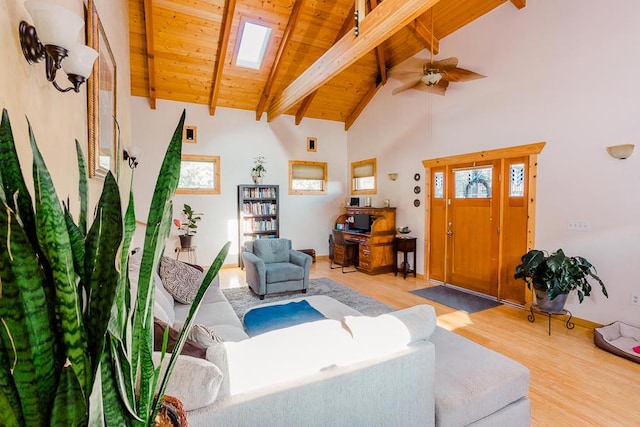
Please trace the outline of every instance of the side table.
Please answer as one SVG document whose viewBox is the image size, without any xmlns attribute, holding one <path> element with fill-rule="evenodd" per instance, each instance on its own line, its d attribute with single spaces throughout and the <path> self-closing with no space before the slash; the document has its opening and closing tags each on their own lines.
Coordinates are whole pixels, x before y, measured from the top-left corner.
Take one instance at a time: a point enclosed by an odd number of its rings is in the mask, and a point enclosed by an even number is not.
<svg viewBox="0 0 640 427">
<path fill-rule="evenodd" d="M 176 255 L 176 260 L 180 259 L 181 254 L 185 254 L 186 258 L 186 262 L 190 264 L 197 264 L 197 260 L 196 251 L 197 247 L 194 246 L 185 248 L 179 247 L 175 249 Z"/>
<path fill-rule="evenodd" d="M 416 277 L 416 237 L 405 235 L 397 235 L 394 240 L 394 255 L 395 259 L 394 270 L 394 274 L 397 275 L 399 270 L 403 272 L 403 278 L 406 279 L 407 274 L 413 273 L 414 277 Z M 403 260 L 399 268 L 397 261 L 399 252 L 403 252 Z M 412 264 L 408 264 L 407 257 L 408 253 L 412 253 L 413 257 Z"/>
</svg>

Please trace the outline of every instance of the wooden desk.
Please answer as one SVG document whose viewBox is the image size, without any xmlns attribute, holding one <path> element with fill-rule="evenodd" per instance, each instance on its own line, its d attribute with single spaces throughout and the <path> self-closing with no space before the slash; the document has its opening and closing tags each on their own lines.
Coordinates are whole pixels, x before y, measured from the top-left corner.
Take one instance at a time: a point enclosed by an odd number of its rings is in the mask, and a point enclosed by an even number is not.
<svg viewBox="0 0 640 427">
<path fill-rule="evenodd" d="M 346 229 L 342 230 L 345 240 L 358 243 L 358 270 L 368 274 L 377 274 L 393 272 L 395 263 L 394 254 L 395 220 L 395 208 L 348 207 L 346 207 L 346 212 L 338 217 L 335 222 L 335 228 L 338 229 L 345 226 L 349 217 L 356 213 L 361 213 L 370 215 L 372 220 L 370 233 L 361 233 L 351 232 Z"/>
<path fill-rule="evenodd" d="M 394 257 L 396 260 L 394 267 L 394 273 L 396 276 L 399 270 L 403 272 L 404 279 L 406 279 L 407 274 L 413 273 L 414 277 L 416 277 L 416 237 L 404 235 L 399 235 L 395 237 L 394 244 Z M 407 254 L 412 252 L 413 258 L 413 269 L 407 261 Z M 403 253 L 403 261 L 398 269 L 397 256 L 399 252 Z"/>
</svg>

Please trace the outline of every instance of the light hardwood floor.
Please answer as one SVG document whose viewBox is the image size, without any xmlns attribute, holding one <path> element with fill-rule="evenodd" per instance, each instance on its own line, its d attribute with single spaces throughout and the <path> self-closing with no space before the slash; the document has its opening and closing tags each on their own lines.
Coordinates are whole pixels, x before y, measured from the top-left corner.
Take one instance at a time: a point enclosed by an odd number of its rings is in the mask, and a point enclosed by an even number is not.
<svg viewBox="0 0 640 427">
<path fill-rule="evenodd" d="M 439 325 L 518 361 L 529 368 L 531 375 L 529 396 L 532 402 L 532 426 L 640 426 L 640 365 L 602 351 L 593 344 L 593 330 L 578 325 L 572 330 L 567 330 L 561 320 L 552 320 L 552 336 L 547 335 L 547 317 L 537 317 L 535 323 L 528 322 L 524 309 L 508 306 L 502 306 L 472 314 L 468 314 L 413 295 L 408 291 L 428 286 L 425 280 L 409 277 L 405 280 L 392 274 L 370 276 L 359 272 L 342 274 L 339 269 L 331 270 L 327 260 L 318 260 L 312 267 L 311 278 L 327 277 L 395 308 L 403 308 L 422 303 L 429 303 L 435 307 Z M 221 272 L 221 287 L 245 286 L 244 272 L 238 268 L 224 268 Z"/>
</svg>

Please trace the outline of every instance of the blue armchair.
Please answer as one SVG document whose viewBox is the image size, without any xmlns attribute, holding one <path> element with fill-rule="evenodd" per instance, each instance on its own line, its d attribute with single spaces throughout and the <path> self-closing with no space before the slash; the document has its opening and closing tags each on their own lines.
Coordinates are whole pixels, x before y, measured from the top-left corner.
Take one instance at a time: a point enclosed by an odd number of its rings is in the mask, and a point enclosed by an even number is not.
<svg viewBox="0 0 640 427">
<path fill-rule="evenodd" d="M 242 254 L 242 258 L 246 272 L 246 280 L 250 288 L 262 299 L 268 294 L 299 290 L 305 294 L 309 284 L 309 275 L 312 262 L 312 257 L 304 253 L 292 249 L 291 241 L 287 239 L 259 239 L 254 241 L 246 242 Z"/>
</svg>

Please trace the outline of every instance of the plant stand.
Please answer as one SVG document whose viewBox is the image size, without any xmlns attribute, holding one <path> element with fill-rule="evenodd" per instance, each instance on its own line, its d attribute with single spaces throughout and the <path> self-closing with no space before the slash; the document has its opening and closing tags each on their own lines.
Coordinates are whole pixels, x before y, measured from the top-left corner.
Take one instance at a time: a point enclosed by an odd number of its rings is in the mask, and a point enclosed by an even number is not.
<svg viewBox="0 0 640 427">
<path fill-rule="evenodd" d="M 535 313 L 540 313 L 544 314 L 548 316 L 548 335 L 551 336 L 551 317 L 555 315 L 562 316 L 569 316 L 566 322 L 566 329 L 572 329 L 576 326 L 572 321 L 572 313 L 565 309 L 555 312 L 550 312 L 542 309 L 536 304 L 531 304 L 530 308 L 530 312 L 526 318 L 531 322 L 535 322 Z"/>
</svg>

